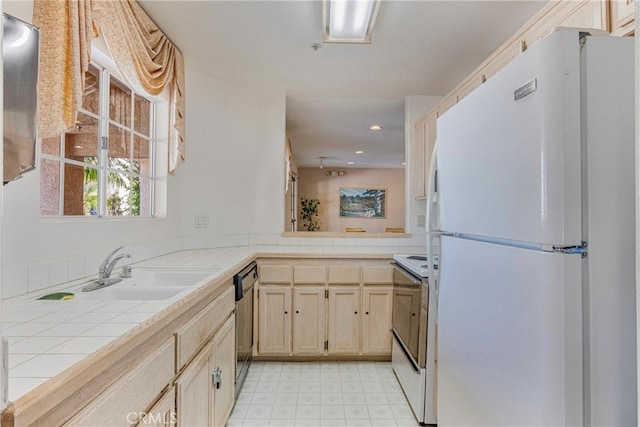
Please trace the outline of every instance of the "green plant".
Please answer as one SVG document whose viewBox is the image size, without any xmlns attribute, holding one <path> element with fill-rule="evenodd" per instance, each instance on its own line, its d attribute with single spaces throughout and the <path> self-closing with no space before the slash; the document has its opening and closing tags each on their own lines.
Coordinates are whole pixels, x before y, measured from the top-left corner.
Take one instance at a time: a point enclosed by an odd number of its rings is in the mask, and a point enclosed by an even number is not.
<svg viewBox="0 0 640 427">
<path fill-rule="evenodd" d="M 306 197 L 301 197 L 301 217 L 303 224 L 307 231 L 319 231 L 320 228 L 317 219 L 320 202 L 319 200 L 314 198 L 310 199 L 304 198 Z"/>
</svg>

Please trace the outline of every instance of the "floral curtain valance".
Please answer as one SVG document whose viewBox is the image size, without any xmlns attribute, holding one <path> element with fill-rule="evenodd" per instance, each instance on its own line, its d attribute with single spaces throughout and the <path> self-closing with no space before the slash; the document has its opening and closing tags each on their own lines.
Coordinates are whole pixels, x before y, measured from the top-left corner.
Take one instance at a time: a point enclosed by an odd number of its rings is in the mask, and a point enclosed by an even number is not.
<svg viewBox="0 0 640 427">
<path fill-rule="evenodd" d="M 136 91 L 156 96 L 168 87 L 171 94 L 171 107 L 169 151 L 169 169 L 171 173 L 184 161 L 185 139 L 185 90 L 184 59 L 181 53 L 162 32 L 134 0 L 34 0 L 34 23 L 41 31 L 39 99 L 40 107 L 39 132 L 41 137 L 55 136 L 72 128 L 75 124 L 77 110 L 82 104 L 84 73 L 88 68 L 90 56 L 91 40 L 101 32 L 107 43 L 111 55 L 123 78 Z"/>
</svg>

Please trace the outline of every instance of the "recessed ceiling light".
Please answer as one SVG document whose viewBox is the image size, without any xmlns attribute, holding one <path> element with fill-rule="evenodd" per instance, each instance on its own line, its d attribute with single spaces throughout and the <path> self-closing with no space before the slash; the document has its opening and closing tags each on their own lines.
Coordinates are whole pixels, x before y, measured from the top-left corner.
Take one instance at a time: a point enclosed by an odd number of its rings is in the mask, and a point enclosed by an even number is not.
<svg viewBox="0 0 640 427">
<path fill-rule="evenodd" d="M 381 130 L 383 127 L 379 125 L 372 125 L 370 128 L 370 130 L 377 131 Z"/>
<path fill-rule="evenodd" d="M 348 165 L 352 165 L 355 163 L 352 161 L 347 162 Z"/>
<path fill-rule="evenodd" d="M 364 151 L 362 150 L 357 150 L 359 151 L 355 151 L 355 154 L 364 154 Z"/>
<path fill-rule="evenodd" d="M 402 165 L 405 166 L 406 164 L 406 162 L 402 162 Z"/>
</svg>

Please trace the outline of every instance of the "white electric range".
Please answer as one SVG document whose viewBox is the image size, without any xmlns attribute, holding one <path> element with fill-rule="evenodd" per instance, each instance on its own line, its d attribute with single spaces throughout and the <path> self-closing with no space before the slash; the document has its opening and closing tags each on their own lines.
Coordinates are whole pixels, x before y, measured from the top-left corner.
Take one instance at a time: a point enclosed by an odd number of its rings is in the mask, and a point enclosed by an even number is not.
<svg viewBox="0 0 640 427">
<path fill-rule="evenodd" d="M 393 256 L 394 261 L 401 265 L 403 267 L 419 277 L 424 278 L 428 277 L 427 263 L 427 259 L 426 255 L 407 255 L 397 254 Z"/>
<path fill-rule="evenodd" d="M 435 410 L 436 406 L 435 359 L 435 336 L 437 309 L 437 293 L 434 280 L 430 281 L 428 275 L 427 257 L 423 255 L 410 255 L 398 254 L 393 256 L 394 262 L 394 280 L 392 326 L 393 341 L 392 346 L 392 367 L 418 422 L 423 425 L 437 425 Z"/>
</svg>

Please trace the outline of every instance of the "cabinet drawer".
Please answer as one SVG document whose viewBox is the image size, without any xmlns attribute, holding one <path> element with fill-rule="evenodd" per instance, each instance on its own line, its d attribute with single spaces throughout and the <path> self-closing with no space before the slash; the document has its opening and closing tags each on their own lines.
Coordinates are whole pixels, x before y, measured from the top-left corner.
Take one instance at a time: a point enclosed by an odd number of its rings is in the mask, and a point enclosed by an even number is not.
<svg viewBox="0 0 640 427">
<path fill-rule="evenodd" d="M 147 411 L 144 417 L 139 422 L 138 427 L 161 427 L 176 426 L 177 416 L 175 406 L 175 397 L 176 399 L 175 387 L 171 387 L 154 405 L 151 409 Z"/>
<path fill-rule="evenodd" d="M 326 281 L 326 266 L 294 266 L 294 283 L 299 284 L 324 284 Z"/>
<path fill-rule="evenodd" d="M 234 288 L 231 285 L 227 290 L 208 305 L 176 332 L 176 343 L 177 351 L 176 370 L 180 371 L 184 366 L 196 353 L 200 348 L 212 335 L 219 327 L 229 315 L 233 311 L 235 302 Z"/>
<path fill-rule="evenodd" d="M 128 426 L 137 421 L 144 411 L 148 409 L 157 398 L 165 387 L 169 384 L 174 374 L 174 344 L 173 339 L 168 339 L 161 347 L 139 363 L 86 407 L 74 416 L 66 425 L 71 426 L 95 426 L 99 425 L 120 426 Z"/>
<path fill-rule="evenodd" d="M 328 284 L 360 284 L 360 266 L 354 266 L 346 265 L 344 266 L 329 266 L 328 275 Z"/>
<path fill-rule="evenodd" d="M 292 267 L 289 265 L 259 265 L 259 279 L 261 283 L 280 284 L 290 284 L 292 281 Z"/>
<path fill-rule="evenodd" d="M 390 264 L 389 266 L 367 266 L 363 268 L 363 284 L 393 284 L 393 268 Z"/>
</svg>

